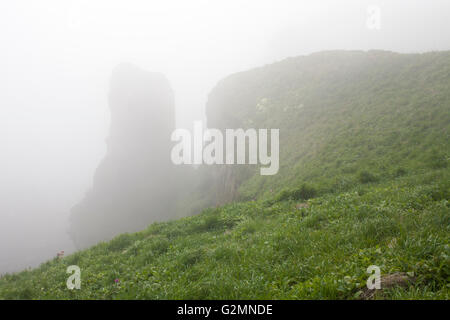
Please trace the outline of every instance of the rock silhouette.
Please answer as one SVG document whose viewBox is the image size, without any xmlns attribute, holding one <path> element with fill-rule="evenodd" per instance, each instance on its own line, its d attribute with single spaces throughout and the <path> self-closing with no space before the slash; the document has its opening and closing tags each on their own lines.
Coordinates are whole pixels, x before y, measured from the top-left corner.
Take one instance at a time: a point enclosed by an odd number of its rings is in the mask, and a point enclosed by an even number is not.
<svg viewBox="0 0 450 320">
<path fill-rule="evenodd" d="M 102 240 L 107 240 L 120 233 L 140 230 L 153 221 L 165 220 L 171 217 L 174 191 L 170 191 L 174 176 L 174 169 L 170 159 L 171 140 L 170 136 L 175 127 L 174 95 L 167 79 L 161 74 L 144 71 L 130 64 L 121 64 L 114 69 L 110 84 L 109 103 L 111 114 L 111 123 L 109 136 L 107 140 L 107 153 L 95 173 L 92 189 L 87 193 L 84 200 L 73 208 L 70 219 L 70 227 L 69 234 L 77 247 L 82 248 Z"/>
</svg>

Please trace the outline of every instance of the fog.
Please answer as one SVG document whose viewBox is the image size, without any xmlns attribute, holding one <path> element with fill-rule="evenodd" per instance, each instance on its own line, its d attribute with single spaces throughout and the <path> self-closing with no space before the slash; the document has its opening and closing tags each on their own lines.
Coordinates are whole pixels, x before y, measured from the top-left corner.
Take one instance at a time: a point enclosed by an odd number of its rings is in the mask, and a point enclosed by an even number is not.
<svg viewBox="0 0 450 320">
<path fill-rule="evenodd" d="M 0 2 L 0 273 L 11 272 L 34 266 L 55 256 L 58 251 L 72 252 L 75 248 L 67 234 L 69 211 L 82 199 L 91 186 L 94 173 L 106 151 L 105 139 L 108 134 L 110 119 L 108 103 L 108 88 L 112 70 L 121 62 L 129 62 L 143 69 L 163 73 L 174 89 L 177 127 L 190 127 L 194 120 L 205 120 L 204 107 L 208 93 L 219 80 L 230 74 L 277 61 L 288 57 L 335 49 L 358 50 L 380 49 L 401 52 L 420 52 L 450 49 L 450 4 L 447 0 L 424 1 L 301 1 L 273 0 L 237 1 L 233 0 L 201 1 L 114 1 L 110 0 L 72 1 L 53 0 L 19 1 Z M 369 5 L 380 8 L 380 29 L 367 27 Z"/>
</svg>

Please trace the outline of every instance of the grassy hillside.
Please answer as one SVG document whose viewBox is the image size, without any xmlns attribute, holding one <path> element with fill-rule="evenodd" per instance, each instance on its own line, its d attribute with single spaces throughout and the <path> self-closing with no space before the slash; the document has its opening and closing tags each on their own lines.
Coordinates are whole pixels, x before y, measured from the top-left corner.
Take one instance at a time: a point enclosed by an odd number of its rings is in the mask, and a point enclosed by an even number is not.
<svg viewBox="0 0 450 320">
<path fill-rule="evenodd" d="M 320 53 L 294 58 L 246 72 L 237 73 L 221 81 L 210 94 L 207 106 L 208 126 L 223 128 L 280 128 L 280 172 L 273 176 L 260 176 L 257 167 L 247 168 L 233 167 L 236 188 L 222 188 L 223 193 L 236 190 L 234 199 L 250 199 L 263 196 L 272 190 L 278 190 L 285 187 L 295 187 L 306 182 L 326 192 L 344 191 L 362 180 L 390 179 L 403 172 L 446 166 L 450 156 L 449 139 L 450 117 L 450 52 L 407 55 L 380 51 L 359 52 L 338 51 Z"/>
<path fill-rule="evenodd" d="M 326 52 L 292 59 L 228 77 L 219 83 L 209 97 L 207 112 L 209 126 L 222 128 L 255 127 L 280 129 L 280 171 L 276 176 L 263 177 L 258 174 L 258 167 L 228 167 L 230 179 L 222 179 L 223 184 L 210 180 L 208 173 L 193 193 L 200 195 L 191 201 L 209 201 L 213 192 L 235 201 L 191 217 L 169 222 L 153 224 L 141 232 L 123 235 L 67 257 L 46 262 L 38 268 L 0 278 L 0 299 L 213 299 L 317 299 L 356 299 L 366 297 L 367 266 L 379 265 L 383 277 L 402 275 L 407 279 L 383 288 L 374 298 L 393 298 L 448 299 L 450 294 L 449 246 L 450 210 L 449 130 L 450 126 L 450 52 L 407 55 L 375 51 L 371 52 Z M 77 264 L 81 269 L 82 289 L 70 291 L 66 287 L 66 267 Z"/>
<path fill-rule="evenodd" d="M 260 201 L 230 204 L 218 209 L 206 210 L 200 215 L 165 223 L 153 224 L 142 232 L 122 235 L 107 243 L 102 243 L 92 248 L 59 260 L 55 259 L 44 264 L 37 269 L 0 278 L 0 297 L 7 299 L 17 298 L 28 299 L 221 299 L 302 299 L 306 298 L 347 299 L 360 298 L 367 278 L 366 269 L 369 265 L 379 265 L 383 275 L 398 272 L 408 272 L 415 277 L 415 282 L 407 287 L 384 290 L 378 298 L 450 298 L 449 277 L 449 216 L 450 176 L 448 170 L 440 170 L 400 178 L 384 183 L 359 186 L 349 192 L 328 195 L 307 201 L 308 207 L 296 209 L 296 200 L 276 201 Z M 70 291 L 66 287 L 66 267 L 75 264 L 81 267 L 82 273 L 82 289 Z"/>
</svg>

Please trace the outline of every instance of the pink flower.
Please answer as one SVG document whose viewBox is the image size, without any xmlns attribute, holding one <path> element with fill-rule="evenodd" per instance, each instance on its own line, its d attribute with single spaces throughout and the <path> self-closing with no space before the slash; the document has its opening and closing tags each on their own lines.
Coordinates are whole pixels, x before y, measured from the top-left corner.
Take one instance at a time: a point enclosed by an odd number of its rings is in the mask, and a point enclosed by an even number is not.
<svg viewBox="0 0 450 320">
<path fill-rule="evenodd" d="M 120 280 L 116 278 L 114 281 L 115 283 L 119 283 L 120 281 Z"/>
</svg>

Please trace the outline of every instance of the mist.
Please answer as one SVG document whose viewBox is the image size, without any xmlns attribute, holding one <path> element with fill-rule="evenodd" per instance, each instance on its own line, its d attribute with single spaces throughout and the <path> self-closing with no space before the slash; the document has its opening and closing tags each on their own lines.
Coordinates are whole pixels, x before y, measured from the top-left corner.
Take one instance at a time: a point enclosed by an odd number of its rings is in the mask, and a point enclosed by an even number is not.
<svg viewBox="0 0 450 320">
<path fill-rule="evenodd" d="M 195 120 L 205 120 L 204 108 L 210 91 L 219 80 L 231 74 L 287 58 L 325 50 L 387 50 L 405 53 L 450 50 L 449 2 L 444 0 L 430 2 L 425 0 L 407 1 L 285 1 L 129 1 L 21 1 L 0 3 L 0 184 L 0 274 L 35 266 L 55 256 L 58 251 L 73 252 L 75 247 L 68 235 L 68 221 L 71 209 L 80 202 L 92 186 L 94 173 L 106 152 L 106 140 L 110 125 L 110 112 L 108 104 L 109 81 L 114 68 L 121 63 L 131 63 L 145 70 L 161 73 L 168 79 L 175 95 L 176 126 L 190 128 Z M 367 8 L 372 5 L 379 7 L 381 15 L 380 29 L 374 30 L 367 27 Z"/>
</svg>

